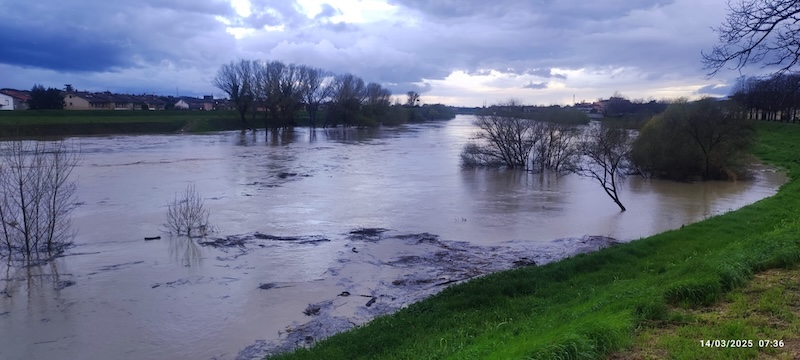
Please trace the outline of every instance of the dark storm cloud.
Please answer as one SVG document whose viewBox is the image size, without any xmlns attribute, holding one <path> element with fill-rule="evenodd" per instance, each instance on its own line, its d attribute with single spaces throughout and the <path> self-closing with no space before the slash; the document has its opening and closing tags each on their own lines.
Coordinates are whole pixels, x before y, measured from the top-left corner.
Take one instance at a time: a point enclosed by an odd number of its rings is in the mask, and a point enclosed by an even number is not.
<svg viewBox="0 0 800 360">
<path fill-rule="evenodd" d="M 189 45 L 200 29 L 210 29 L 219 28 L 213 18 L 217 14 L 229 14 L 231 9 L 227 2 L 215 1 L 187 1 L 144 0 L 134 5 L 125 2 L 85 1 L 76 3 L 51 0 L 43 0 L 34 2 L 22 2 L 0 13 L 0 31 L 5 34 L 15 34 L 8 37 L 0 54 L 0 63 L 62 71 L 92 71 L 99 72 L 124 69 L 170 58 L 185 45 Z"/>
<path fill-rule="evenodd" d="M 36 67 L 64 71 L 105 71 L 131 65 L 130 58 L 127 54 L 131 53 L 130 45 L 122 42 L 116 42 L 105 39 L 98 39 L 90 34 L 76 30 L 68 33 L 60 32 L 25 32 L 5 24 L 0 24 L 0 33 L 17 35 L 5 38 L 3 45 L 3 49 L 0 53 L 0 62 L 25 67 Z"/>
</svg>

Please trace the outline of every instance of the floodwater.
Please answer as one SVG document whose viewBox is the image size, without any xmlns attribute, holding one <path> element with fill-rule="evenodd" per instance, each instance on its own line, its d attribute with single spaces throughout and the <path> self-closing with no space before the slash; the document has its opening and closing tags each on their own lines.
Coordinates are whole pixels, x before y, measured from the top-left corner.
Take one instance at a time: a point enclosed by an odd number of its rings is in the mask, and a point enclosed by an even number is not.
<svg viewBox="0 0 800 360">
<path fill-rule="evenodd" d="M 346 291 L 366 296 L 334 306 L 352 310 L 358 324 L 371 316 L 360 311 L 365 300 L 399 273 L 374 260 L 407 253 L 403 244 L 381 246 L 356 242 L 347 233 L 359 228 L 385 228 L 401 234 L 435 233 L 442 241 L 462 241 L 489 249 L 511 243 L 544 248 L 555 239 L 600 235 L 627 241 L 672 229 L 747 205 L 773 194 L 787 180 L 783 174 L 758 166 L 751 181 L 684 183 L 629 178 L 622 187 L 621 198 L 629 211 L 622 213 L 595 182 L 572 175 L 560 176 L 498 170 L 460 169 L 460 149 L 475 134 L 471 116 L 459 116 L 452 121 L 383 129 L 321 129 L 312 134 L 307 129 L 276 135 L 229 132 L 205 135 L 155 135 L 80 137 L 84 160 L 75 171 L 79 205 L 73 214 L 76 245 L 64 256 L 42 267 L 6 269 L 0 278 L 0 359 L 229 359 L 253 357 L 239 352 L 259 341 L 275 341 L 310 318 L 302 310 Z M 218 238 L 255 233 L 282 236 L 312 236 L 315 242 L 263 241 L 248 247 L 212 248 L 162 233 L 168 203 L 191 182 L 203 196 Z M 355 255 L 365 257 L 361 263 L 373 268 L 342 268 Z M 144 242 L 143 237 L 159 235 L 162 240 Z M 351 272 L 346 279 L 337 274 Z"/>
</svg>

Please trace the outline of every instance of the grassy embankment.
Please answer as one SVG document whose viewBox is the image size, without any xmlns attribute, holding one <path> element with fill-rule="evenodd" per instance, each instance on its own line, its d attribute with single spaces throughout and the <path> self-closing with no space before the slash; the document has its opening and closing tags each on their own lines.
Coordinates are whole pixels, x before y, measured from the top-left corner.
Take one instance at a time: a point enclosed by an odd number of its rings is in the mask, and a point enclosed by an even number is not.
<svg viewBox="0 0 800 360">
<path fill-rule="evenodd" d="M 275 357 L 281 359 L 593 359 L 612 355 L 621 357 L 746 358 L 774 354 L 790 357 L 794 350 L 761 348 L 731 349 L 701 347 L 700 340 L 777 338 L 789 346 L 798 344 L 800 333 L 765 321 L 750 321 L 717 314 L 714 309 L 728 299 L 737 312 L 754 314 L 763 308 L 797 329 L 796 315 L 780 304 L 797 304 L 796 292 L 777 284 L 759 296 L 759 303 L 749 303 L 742 287 L 751 283 L 754 274 L 770 269 L 791 267 L 800 263 L 800 179 L 800 127 L 786 124 L 758 123 L 759 144 L 754 153 L 763 160 L 786 169 L 792 180 L 774 196 L 733 212 L 633 242 L 543 266 L 518 269 L 491 275 L 449 288 L 430 298 L 392 315 L 375 319 L 370 324 L 322 341 L 310 350 L 303 349 Z M 640 350 L 649 348 L 652 342 L 662 347 L 652 355 Z M 721 323 L 704 321 L 699 312 L 709 313 Z"/>
<path fill-rule="evenodd" d="M 168 133 L 184 130 L 195 132 L 239 129 L 239 125 L 235 112 L 219 111 L 107 111 L 99 110 L 91 111 L 43 110 L 41 111 L 8 111 L 0 112 L 0 137 L 17 136 L 49 136 L 82 135 L 123 133 Z"/>
</svg>

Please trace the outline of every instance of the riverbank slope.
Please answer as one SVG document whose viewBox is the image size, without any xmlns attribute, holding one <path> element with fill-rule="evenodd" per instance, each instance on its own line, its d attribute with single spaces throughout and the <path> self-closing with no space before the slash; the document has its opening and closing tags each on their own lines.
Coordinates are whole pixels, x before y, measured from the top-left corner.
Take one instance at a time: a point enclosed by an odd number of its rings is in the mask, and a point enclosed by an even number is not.
<svg viewBox="0 0 800 360">
<path fill-rule="evenodd" d="M 800 128 L 789 124 L 759 123 L 756 155 L 767 162 L 786 169 L 791 179 L 776 195 L 741 209 L 697 223 L 640 240 L 538 267 L 526 267 L 486 276 L 449 288 L 430 298 L 391 315 L 375 319 L 367 325 L 320 342 L 311 349 L 301 349 L 291 354 L 277 355 L 275 359 L 331 359 L 456 358 L 460 359 L 579 358 L 600 358 L 629 347 L 637 330 L 674 317 L 677 309 L 698 309 L 717 303 L 731 290 L 747 284 L 754 274 L 768 269 L 786 267 L 800 263 L 800 181 L 800 153 L 795 139 L 800 139 Z M 689 335 L 683 340 L 697 344 L 694 354 L 697 358 L 743 356 L 741 349 L 721 349 L 717 347 L 701 347 L 699 340 Z M 758 339 L 758 328 L 742 327 L 720 334 L 726 339 Z M 757 352 L 776 351 L 765 348 L 751 348 Z M 796 339 L 785 338 L 785 343 L 797 343 Z"/>
</svg>

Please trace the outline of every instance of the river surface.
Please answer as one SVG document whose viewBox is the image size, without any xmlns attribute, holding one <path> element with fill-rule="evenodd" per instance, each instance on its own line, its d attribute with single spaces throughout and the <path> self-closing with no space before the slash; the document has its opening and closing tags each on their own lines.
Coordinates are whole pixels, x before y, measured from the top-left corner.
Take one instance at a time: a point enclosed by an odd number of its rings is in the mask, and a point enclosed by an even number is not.
<svg viewBox="0 0 800 360">
<path fill-rule="evenodd" d="M 630 177 L 622 186 L 621 199 L 629 211 L 622 213 L 594 181 L 572 175 L 558 176 L 511 171 L 459 168 L 459 152 L 476 130 L 469 115 L 446 122 L 378 129 L 301 130 L 276 136 L 234 132 L 200 135 L 183 134 L 88 137 L 72 139 L 80 142 L 84 158 L 75 171 L 79 204 L 72 216 L 76 243 L 65 256 L 39 268 L 5 268 L 0 285 L 0 359 L 236 359 L 241 350 L 260 340 L 276 340 L 306 319 L 303 310 L 342 291 L 384 282 L 380 274 L 357 271 L 347 280 L 329 280 L 346 253 L 382 252 L 388 259 L 400 250 L 393 247 L 354 246 L 348 232 L 362 228 L 383 228 L 406 234 L 431 233 L 442 239 L 489 247 L 511 243 L 545 247 L 555 239 L 597 234 L 627 241 L 672 229 L 747 205 L 775 193 L 786 177 L 770 169 L 756 168 L 753 181 L 680 183 Z M 211 248 L 162 233 L 168 203 L 191 182 L 203 196 L 218 238 L 253 233 L 281 236 L 309 236 L 327 241 L 303 243 L 285 241 L 261 242 L 256 253 L 234 248 Z M 161 240 L 144 242 L 143 237 L 161 235 Z"/>
</svg>

